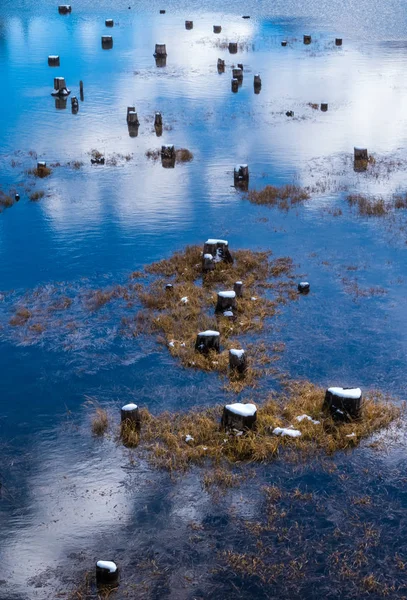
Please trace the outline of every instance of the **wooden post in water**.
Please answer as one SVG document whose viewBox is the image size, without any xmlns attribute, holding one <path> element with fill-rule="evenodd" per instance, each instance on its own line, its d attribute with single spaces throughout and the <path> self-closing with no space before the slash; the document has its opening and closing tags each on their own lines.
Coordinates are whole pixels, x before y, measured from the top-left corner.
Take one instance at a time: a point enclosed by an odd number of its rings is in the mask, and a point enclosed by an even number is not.
<svg viewBox="0 0 407 600">
<path fill-rule="evenodd" d="M 219 353 L 220 351 L 220 333 L 216 331 L 210 330 L 198 333 L 196 340 L 195 346 L 195 350 L 202 354 L 208 354 L 211 349 Z"/>
<path fill-rule="evenodd" d="M 328 409 L 333 417 L 338 420 L 349 421 L 360 418 L 362 409 L 362 404 L 363 400 L 360 388 L 353 388 L 331 387 L 325 392 L 324 407 Z"/>
<path fill-rule="evenodd" d="M 257 408 L 254 404 L 248 403 L 249 404 L 236 403 L 224 406 L 221 424 L 222 428 L 226 430 L 233 430 L 242 431 L 255 428 L 257 416 Z"/>
</svg>

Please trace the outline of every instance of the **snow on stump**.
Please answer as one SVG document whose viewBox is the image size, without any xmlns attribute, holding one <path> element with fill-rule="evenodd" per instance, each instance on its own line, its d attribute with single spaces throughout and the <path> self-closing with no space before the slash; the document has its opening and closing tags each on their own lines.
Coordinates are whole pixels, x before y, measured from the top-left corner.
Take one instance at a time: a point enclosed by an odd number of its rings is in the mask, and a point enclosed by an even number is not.
<svg viewBox="0 0 407 600">
<path fill-rule="evenodd" d="M 242 165 L 237 165 L 234 169 L 234 185 L 237 186 L 242 187 L 246 187 L 248 186 L 249 178 L 249 171 L 247 163 Z"/>
<path fill-rule="evenodd" d="M 216 331 L 210 330 L 206 330 L 206 331 L 198 333 L 196 340 L 195 346 L 195 350 L 203 354 L 208 354 L 211 349 L 219 353 L 220 351 L 220 333 Z"/>
<path fill-rule="evenodd" d="M 233 264 L 233 258 L 230 253 L 228 244 L 228 240 L 214 239 L 208 239 L 204 244 L 203 254 L 211 254 L 215 263 L 222 262 Z"/>
<path fill-rule="evenodd" d="M 70 90 L 68 89 L 66 85 L 65 78 L 61 77 L 55 77 L 54 80 L 54 91 L 50 94 L 53 96 L 67 96 L 70 94 Z"/>
<path fill-rule="evenodd" d="M 215 262 L 213 256 L 209 253 L 205 253 L 207 254 L 203 254 L 202 261 L 202 269 L 203 273 L 207 273 L 214 270 L 215 268 Z"/>
<path fill-rule="evenodd" d="M 175 159 L 175 150 L 174 145 L 163 145 L 161 149 L 161 157 L 164 159 Z"/>
<path fill-rule="evenodd" d="M 312 40 L 311 35 L 304 35 L 303 38 L 303 43 L 307 45 L 309 45 L 310 44 Z"/>
<path fill-rule="evenodd" d="M 108 27 L 113 27 L 114 25 L 114 20 L 112 19 L 106 19 L 105 22 L 105 26 Z"/>
<path fill-rule="evenodd" d="M 193 21 L 185 21 L 185 28 L 188 30 L 192 30 L 193 28 Z"/>
<path fill-rule="evenodd" d="M 242 375 L 246 371 L 247 367 L 247 361 L 245 351 L 242 349 L 229 349 L 229 365 L 230 369 L 235 370 Z"/>
<path fill-rule="evenodd" d="M 328 408 L 331 414 L 335 419 L 347 421 L 357 419 L 361 416 L 362 404 L 363 400 L 360 388 L 353 388 L 331 387 L 325 392 L 324 407 Z"/>
<path fill-rule="evenodd" d="M 234 79 L 236 79 L 241 82 L 242 80 L 243 82 L 243 69 L 239 68 L 233 68 L 232 71 L 232 75 Z"/>
<path fill-rule="evenodd" d="M 231 81 L 231 89 L 234 93 L 238 92 L 239 87 L 239 83 L 238 79 L 232 78 Z"/>
<path fill-rule="evenodd" d="M 140 423 L 141 421 L 138 406 L 133 403 L 129 403 L 121 408 L 121 422 L 130 422 L 140 428 Z"/>
<path fill-rule="evenodd" d="M 119 570 L 117 566 L 113 561 L 109 561 L 99 560 L 96 564 L 96 581 L 97 585 L 108 585 L 117 584 L 119 575 Z"/>
<path fill-rule="evenodd" d="M 321 103 L 320 107 L 322 112 L 327 112 L 328 110 L 328 103 Z"/>
<path fill-rule="evenodd" d="M 165 285 L 165 288 L 166 292 L 170 292 L 169 293 L 173 292 L 173 284 L 168 283 L 168 284 Z"/>
<path fill-rule="evenodd" d="M 366 148 L 356 147 L 354 147 L 354 160 L 356 161 L 360 160 L 367 161 L 368 159 L 368 152 Z"/>
<path fill-rule="evenodd" d="M 111 49 L 113 46 L 113 37 L 111 36 L 103 36 L 101 37 L 102 47 L 104 49 Z"/>
<path fill-rule="evenodd" d="M 221 33 L 222 27 L 218 25 L 214 25 L 213 28 L 213 32 L 217 34 Z"/>
<path fill-rule="evenodd" d="M 240 431 L 254 428 L 257 417 L 257 409 L 255 405 L 250 403 L 246 404 L 238 403 L 229 404 L 224 406 L 221 424 L 222 428 L 226 430 L 235 429 Z"/>
<path fill-rule="evenodd" d="M 237 298 L 243 297 L 243 283 L 242 281 L 238 281 L 234 283 L 234 290 Z"/>
<path fill-rule="evenodd" d="M 217 302 L 215 310 L 216 313 L 222 312 L 222 313 L 229 310 L 233 310 L 237 308 L 236 295 L 235 291 L 222 291 L 217 293 Z"/>
<path fill-rule="evenodd" d="M 217 68 L 219 73 L 223 73 L 225 70 L 225 61 L 219 58 L 217 62 Z"/>
<path fill-rule="evenodd" d="M 309 282 L 303 281 L 298 284 L 298 289 L 299 293 L 306 294 L 308 294 L 310 290 L 310 286 Z"/>
<path fill-rule="evenodd" d="M 239 44 L 230 42 L 228 46 L 229 52 L 230 53 L 232 54 L 237 53 L 238 49 L 238 45 Z"/>
<path fill-rule="evenodd" d="M 286 47 L 287 46 L 287 42 L 288 41 L 285 40 L 281 41 L 281 45 L 282 47 Z"/>
<path fill-rule="evenodd" d="M 155 115 L 154 123 L 154 127 L 162 127 L 163 125 L 162 119 L 162 115 L 160 112 L 156 112 Z"/>
<path fill-rule="evenodd" d="M 48 65 L 54 67 L 59 67 L 60 65 L 60 57 L 57 55 L 49 55 L 48 58 Z"/>
<path fill-rule="evenodd" d="M 262 84 L 261 78 L 259 74 L 255 74 L 254 77 L 254 88 L 261 88 Z"/>
<path fill-rule="evenodd" d="M 335 45 L 338 46 L 342 46 L 342 38 L 336 38 L 335 41 Z"/>
</svg>

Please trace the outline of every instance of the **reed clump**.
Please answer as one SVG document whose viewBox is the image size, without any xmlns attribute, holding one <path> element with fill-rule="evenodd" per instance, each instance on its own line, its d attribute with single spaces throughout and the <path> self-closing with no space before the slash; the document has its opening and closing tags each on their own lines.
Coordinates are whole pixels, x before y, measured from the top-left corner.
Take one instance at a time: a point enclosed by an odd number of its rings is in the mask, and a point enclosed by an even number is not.
<svg viewBox="0 0 407 600">
<path fill-rule="evenodd" d="M 194 156 L 192 152 L 186 148 L 179 148 L 181 149 L 177 149 L 175 154 L 176 156 L 176 162 L 189 162 L 193 160 Z"/>
<path fill-rule="evenodd" d="M 385 203 L 384 199 L 381 197 L 371 197 L 361 194 L 351 194 L 347 196 L 347 200 L 348 204 L 352 207 L 356 207 L 356 208 L 360 216 L 374 216 L 381 217 L 386 215 L 390 211 L 391 207 L 390 205 Z"/>
<path fill-rule="evenodd" d="M 100 437 L 104 435 L 108 429 L 109 425 L 109 421 L 108 416 L 106 411 L 100 407 L 96 407 L 94 415 L 92 419 L 92 433 L 96 436 Z"/>
<path fill-rule="evenodd" d="M 10 320 L 10 325 L 15 326 L 20 326 L 25 325 L 32 315 L 31 311 L 25 307 L 18 307 L 14 315 Z"/>
<path fill-rule="evenodd" d="M 345 423 L 334 421 L 329 413 L 323 408 L 325 390 L 308 382 L 289 382 L 281 395 L 271 394 L 262 405 L 258 406 L 256 428 L 237 435 L 235 431 L 226 433 L 220 426 L 223 407 L 219 406 L 176 413 L 163 413 L 155 417 L 145 409 L 141 409 L 140 414 L 142 426 L 137 442 L 146 450 L 154 465 L 171 471 L 187 469 L 189 465 L 210 462 L 218 468 L 226 463 L 249 462 L 263 462 L 274 459 L 282 448 L 299 456 L 308 456 L 319 451 L 329 454 L 357 446 L 361 440 L 386 427 L 400 416 L 400 410 L 389 399 L 374 391 L 365 398 L 362 416 L 359 420 Z M 300 437 L 279 436 L 272 433 L 275 427 L 294 428 L 302 433 Z M 316 424 L 306 418 L 298 422 L 297 417 L 305 414 L 320 423 Z"/>
<path fill-rule="evenodd" d="M 38 178 L 46 178 L 50 176 L 52 172 L 51 168 L 46 166 L 42 166 L 31 169 L 30 168 L 27 172 L 28 174 Z"/>
<path fill-rule="evenodd" d="M 308 189 L 294 184 L 287 184 L 282 186 L 276 186 L 268 185 L 261 190 L 250 190 L 247 195 L 250 202 L 254 204 L 271 206 L 279 208 L 281 210 L 288 210 L 295 205 L 302 204 L 311 198 Z"/>
<path fill-rule="evenodd" d="M 30 200 L 33 201 L 37 201 L 44 197 L 45 193 L 45 192 L 41 190 L 42 191 L 37 191 L 33 192 L 30 196 Z"/>
<path fill-rule="evenodd" d="M 7 194 L 0 190 L 0 212 L 4 209 L 9 208 L 15 203 L 15 199 L 11 196 Z"/>
</svg>

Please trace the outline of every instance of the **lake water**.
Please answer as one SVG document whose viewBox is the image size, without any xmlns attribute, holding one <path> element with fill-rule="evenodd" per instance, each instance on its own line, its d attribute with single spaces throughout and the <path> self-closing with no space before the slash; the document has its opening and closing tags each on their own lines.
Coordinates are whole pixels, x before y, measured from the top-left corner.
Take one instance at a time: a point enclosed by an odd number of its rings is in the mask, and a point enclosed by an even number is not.
<svg viewBox="0 0 407 600">
<path fill-rule="evenodd" d="M 311 282 L 311 294 L 287 306 L 267 330 L 267 341 L 286 344 L 278 367 L 294 379 L 304 378 L 321 385 L 355 385 L 391 393 L 398 403 L 406 399 L 404 376 L 407 366 L 406 210 L 393 211 L 385 218 L 360 216 L 346 202 L 347 191 L 391 197 L 406 192 L 406 10 L 404 2 L 287 2 L 185 3 L 80 2 L 64 17 L 50 1 L 2 0 L 0 4 L 0 190 L 20 193 L 22 200 L 0 214 L 0 353 L 2 368 L 0 383 L 0 600 L 67 598 L 99 556 L 116 558 L 122 569 L 122 584 L 116 598 L 342 598 L 406 596 L 406 445 L 402 429 L 385 435 L 386 452 L 365 445 L 351 453 L 300 465 L 279 460 L 263 468 L 246 467 L 251 476 L 240 487 L 215 497 L 202 488 L 198 469 L 172 480 L 109 439 L 96 440 L 91 436 L 89 398 L 97 399 L 117 422 L 120 406 L 131 399 L 157 413 L 230 400 L 216 375 L 183 370 L 156 341 L 121 336 L 121 320 L 132 311 L 114 303 L 90 312 L 84 300 L 88 291 L 126 282 L 130 273 L 189 244 L 200 244 L 208 237 L 228 238 L 231 248 L 271 249 L 275 256 L 292 256 L 298 276 Z M 251 189 L 294 182 L 313 189 L 311 201 L 287 212 L 251 204 L 233 185 L 233 167 L 248 163 Z M 223 560 L 225 551 L 257 553 L 261 542 L 270 548 L 269 561 L 284 566 L 273 575 L 245 577 Z M 264 514 L 264 483 L 284 487 L 278 532 L 249 534 L 246 526 Z M 195 160 L 167 170 L 144 155 L 165 143 L 192 150 Z M 51 94 L 54 76 L 64 76 L 72 94 L 79 97 L 79 80 L 84 81 L 84 97 L 77 114 L 57 107 Z M 353 146 L 365 146 L 376 158 L 375 170 L 356 174 L 352 165 Z M 45 329 L 38 332 L 9 324 L 18 306 L 27 306 Z M 36 157 L 56 166 L 48 179 L 34 180 L 25 171 L 36 166 Z M 244 64 L 244 82 L 236 95 L 231 92 L 231 64 Z M 128 135 L 126 108 L 135 105 L 140 122 L 137 138 Z M 157 68 L 153 55 L 155 43 L 167 43 L 167 67 Z M 258 391 L 242 395 L 259 401 L 277 383 L 269 377 Z M 50 311 L 53 302 L 67 295 L 73 302 L 63 314 Z M 152 124 L 156 110 L 163 114 L 164 132 L 158 139 Z M 92 148 L 110 158 L 104 166 L 90 165 Z M 102 50 L 101 35 L 113 35 L 113 49 Z M 261 73 L 262 92 L 254 94 L 253 74 Z M 47 66 L 49 54 L 60 54 L 60 68 Z M 308 103 L 328 102 L 328 112 L 315 111 Z M 237 40 L 240 52 L 230 55 L 225 43 Z M 294 497 L 296 487 L 313 497 L 303 502 Z M 46 193 L 37 203 L 28 198 L 36 189 Z M 226 59 L 225 74 L 217 73 L 217 58 Z M 346 553 L 340 568 L 335 568 L 335 552 Z M 314 41 L 305 47 L 301 36 L 310 33 Z M 114 18 L 114 29 L 105 28 L 105 18 Z M 193 30 L 185 30 L 184 19 L 193 19 Z M 211 33 L 215 24 L 222 25 L 221 35 Z M 364 504 L 353 500 L 368 496 L 374 499 Z M 343 46 L 335 47 L 335 37 L 343 37 Z M 83 162 L 78 170 L 65 163 Z"/>
</svg>

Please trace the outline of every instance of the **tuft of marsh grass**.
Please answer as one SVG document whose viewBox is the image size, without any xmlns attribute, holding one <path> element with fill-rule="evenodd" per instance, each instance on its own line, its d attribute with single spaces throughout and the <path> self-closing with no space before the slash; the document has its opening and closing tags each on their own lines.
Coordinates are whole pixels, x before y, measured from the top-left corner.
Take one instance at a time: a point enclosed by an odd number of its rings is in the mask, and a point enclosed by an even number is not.
<svg viewBox="0 0 407 600">
<path fill-rule="evenodd" d="M 50 176 L 53 170 L 49 167 L 43 167 L 37 168 L 30 169 L 27 172 L 27 174 L 32 175 L 35 177 L 40 178 L 46 178 Z"/>
<path fill-rule="evenodd" d="M 347 196 L 347 200 L 348 204 L 352 207 L 356 207 L 359 214 L 365 216 L 384 216 L 390 211 L 390 206 L 386 203 L 382 197 L 369 197 L 365 195 L 361 194 L 351 194 Z"/>
<path fill-rule="evenodd" d="M 268 185 L 261 190 L 250 190 L 247 194 L 249 201 L 254 204 L 271 206 L 279 208 L 281 210 L 287 210 L 295 205 L 301 204 L 310 199 L 310 195 L 308 189 L 294 184 L 287 184 L 279 187 L 277 186 Z"/>
<path fill-rule="evenodd" d="M 15 203 L 15 199 L 11 196 L 6 194 L 0 190 L 0 211 L 4 209 L 9 208 Z"/>
<path fill-rule="evenodd" d="M 45 196 L 45 192 L 41 190 L 42 191 L 37 191 L 33 192 L 30 196 L 30 200 L 33 201 L 37 201 Z"/>
<path fill-rule="evenodd" d="M 319 451 L 329 454 L 357 446 L 361 440 L 386 427 L 399 416 L 401 411 L 387 398 L 376 391 L 365 397 L 362 418 L 345 424 L 334 421 L 329 413 L 323 410 L 325 390 L 308 382 L 291 382 L 286 384 L 284 392 L 279 396 L 271 394 L 262 405 L 258 406 L 256 428 L 239 435 L 222 431 L 220 424 L 223 407 L 219 406 L 176 413 L 163 413 L 155 417 L 145 409 L 141 409 L 141 430 L 137 434 L 137 444 L 146 451 L 153 464 L 170 471 L 187 469 L 189 465 L 210 462 L 219 467 L 225 463 L 235 463 L 243 461 L 264 462 L 273 459 L 283 449 L 306 457 Z M 301 431 L 301 437 L 296 438 L 276 436 L 272 432 L 275 427 L 293 427 Z M 307 420 L 298 422 L 295 417 L 308 414 L 313 419 L 321 422 L 317 425 Z M 219 470 L 219 477 L 213 474 L 206 482 L 210 485 L 217 479 L 228 478 Z M 186 442 L 186 435 L 192 436 L 193 440 Z"/>
<path fill-rule="evenodd" d="M 192 152 L 189 150 L 185 148 L 181 148 L 176 150 L 176 162 L 188 162 L 192 161 L 194 156 Z"/>
<path fill-rule="evenodd" d="M 96 436 L 103 436 L 107 430 L 109 425 L 109 421 L 108 416 L 106 410 L 102 409 L 103 408 L 96 406 L 95 413 L 92 419 L 92 433 Z"/>
<path fill-rule="evenodd" d="M 14 315 L 10 320 L 10 325 L 15 326 L 20 326 L 25 325 L 32 315 L 31 311 L 25 307 L 18 307 Z"/>
</svg>

